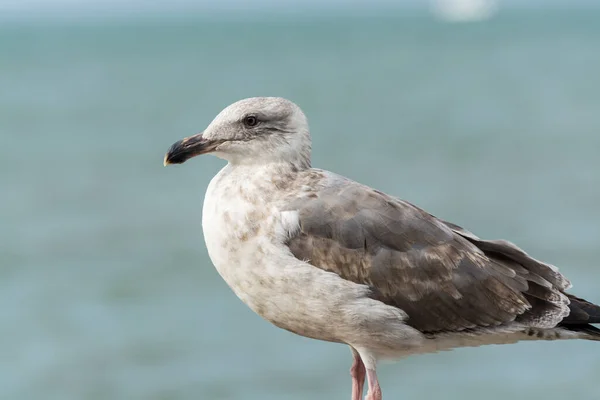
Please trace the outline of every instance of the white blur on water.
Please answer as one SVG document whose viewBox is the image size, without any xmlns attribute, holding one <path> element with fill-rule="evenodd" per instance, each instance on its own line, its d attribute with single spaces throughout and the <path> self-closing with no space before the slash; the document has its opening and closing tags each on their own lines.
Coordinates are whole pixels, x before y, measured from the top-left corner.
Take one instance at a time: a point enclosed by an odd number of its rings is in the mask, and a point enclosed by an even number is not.
<svg viewBox="0 0 600 400">
<path fill-rule="evenodd" d="M 495 14 L 498 8 L 498 3 L 494 0 L 433 0 L 431 6 L 433 13 L 440 19 L 453 22 L 480 21 L 489 19 Z"/>
</svg>

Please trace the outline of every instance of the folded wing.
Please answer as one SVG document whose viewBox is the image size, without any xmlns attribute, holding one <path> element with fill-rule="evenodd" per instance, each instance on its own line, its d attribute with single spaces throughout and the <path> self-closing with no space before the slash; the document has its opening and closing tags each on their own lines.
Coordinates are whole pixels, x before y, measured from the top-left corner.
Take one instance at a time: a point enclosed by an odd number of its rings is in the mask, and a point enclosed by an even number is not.
<svg viewBox="0 0 600 400">
<path fill-rule="evenodd" d="M 571 285 L 553 266 L 537 261 L 509 242 L 501 241 L 484 241 L 456 225 L 440 220 L 411 204 L 354 182 L 347 182 L 343 185 L 321 189 L 315 197 L 294 201 L 289 208 L 299 212 L 300 231 L 289 239 L 288 246 L 293 254 L 319 268 L 336 273 L 342 278 L 371 287 L 373 297 L 387 304 L 400 308 L 409 315 L 408 324 L 421 331 L 431 333 L 463 330 L 502 325 L 515 321 L 526 326 L 545 328 L 554 327 L 569 315 L 569 298 L 562 292 Z"/>
</svg>

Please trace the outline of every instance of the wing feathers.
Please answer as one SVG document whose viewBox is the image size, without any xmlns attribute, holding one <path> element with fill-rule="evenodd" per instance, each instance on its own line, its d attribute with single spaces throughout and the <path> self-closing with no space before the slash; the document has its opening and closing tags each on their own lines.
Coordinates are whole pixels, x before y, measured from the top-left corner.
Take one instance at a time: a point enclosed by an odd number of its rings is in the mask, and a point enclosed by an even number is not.
<svg viewBox="0 0 600 400">
<path fill-rule="evenodd" d="M 301 230 L 287 242 L 290 249 L 297 258 L 306 260 L 315 266 L 335 273 L 347 280 L 368 285 L 372 288 L 374 298 L 404 310 L 409 316 L 407 323 L 424 332 L 453 331 L 505 324 L 515 320 L 535 326 L 555 325 L 568 314 L 568 298 L 561 292 L 571 284 L 552 266 L 533 259 L 513 244 L 505 241 L 485 241 L 456 225 L 438 219 L 411 204 L 391 197 L 358 184 L 349 184 L 343 187 L 324 188 L 312 197 L 293 202 L 289 209 L 298 210 Z M 586 308 L 582 305 L 575 309 L 585 312 Z"/>
</svg>

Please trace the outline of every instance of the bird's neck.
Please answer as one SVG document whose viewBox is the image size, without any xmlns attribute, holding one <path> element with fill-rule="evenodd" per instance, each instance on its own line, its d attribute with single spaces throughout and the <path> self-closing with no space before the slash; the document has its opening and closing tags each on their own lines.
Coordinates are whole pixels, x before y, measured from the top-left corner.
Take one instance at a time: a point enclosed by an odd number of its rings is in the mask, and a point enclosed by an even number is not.
<svg viewBox="0 0 600 400">
<path fill-rule="evenodd" d="M 287 177 L 288 179 L 293 175 L 295 175 L 300 172 L 311 168 L 310 164 L 310 160 L 306 161 L 300 160 L 288 161 L 290 160 L 283 161 L 277 160 L 263 162 L 251 162 L 247 161 L 243 162 L 236 162 L 230 161 L 226 168 L 232 176 L 246 176 L 254 180 L 259 176 L 268 179 L 280 177 Z"/>
<path fill-rule="evenodd" d="M 211 181 L 207 190 L 207 198 L 225 198 L 239 203 L 237 207 L 241 210 L 246 209 L 251 206 L 259 204 L 264 205 L 278 202 L 281 198 L 298 184 L 298 177 L 302 175 L 306 169 L 299 169 L 296 165 L 288 163 L 240 164 L 229 162 Z M 218 203 L 207 209 L 208 212 L 219 213 L 224 207 Z"/>
<path fill-rule="evenodd" d="M 311 148 L 310 144 L 276 148 L 269 148 L 268 145 L 260 149 L 251 148 L 246 150 L 243 154 L 235 152 L 224 153 L 220 154 L 214 154 L 228 161 L 231 167 L 235 168 L 239 167 L 244 168 L 266 169 L 282 171 L 299 171 L 311 168 Z"/>
<path fill-rule="evenodd" d="M 310 154 L 296 154 L 294 157 L 288 156 L 263 155 L 263 156 L 254 158 L 246 157 L 240 157 L 230 156 L 225 159 L 232 168 L 242 167 L 243 168 L 268 169 L 287 170 L 294 170 L 298 171 L 311 168 L 311 163 Z"/>
</svg>

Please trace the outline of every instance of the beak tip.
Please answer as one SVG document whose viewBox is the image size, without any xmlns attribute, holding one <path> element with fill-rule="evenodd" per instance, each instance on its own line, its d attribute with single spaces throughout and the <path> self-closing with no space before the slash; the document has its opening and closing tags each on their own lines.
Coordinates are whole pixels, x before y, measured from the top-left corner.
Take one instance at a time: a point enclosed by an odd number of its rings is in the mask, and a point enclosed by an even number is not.
<svg viewBox="0 0 600 400">
<path fill-rule="evenodd" d="M 203 138 L 201 132 L 173 143 L 165 155 L 163 161 L 163 165 L 166 166 L 174 164 L 182 164 L 187 160 L 197 155 L 203 154 L 213 149 L 211 148 L 207 149 L 206 141 Z"/>
</svg>

